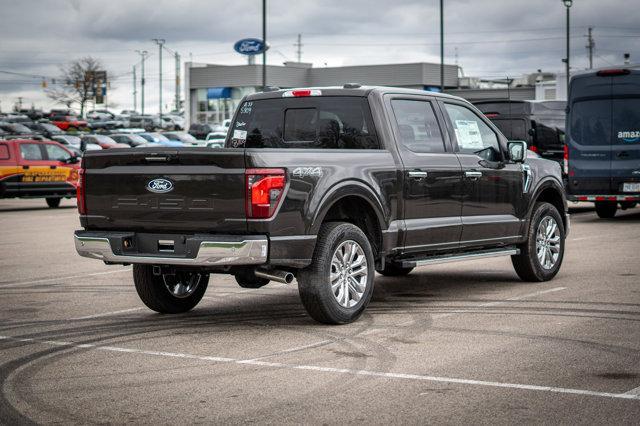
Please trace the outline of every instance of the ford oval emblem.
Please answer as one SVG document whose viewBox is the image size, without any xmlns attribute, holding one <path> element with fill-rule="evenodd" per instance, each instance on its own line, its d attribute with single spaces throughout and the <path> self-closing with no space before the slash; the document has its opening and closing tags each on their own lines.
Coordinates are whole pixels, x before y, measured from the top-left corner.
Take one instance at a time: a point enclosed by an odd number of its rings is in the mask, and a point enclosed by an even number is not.
<svg viewBox="0 0 640 426">
<path fill-rule="evenodd" d="M 269 48 L 265 48 L 265 44 L 262 40 L 254 38 L 248 38 L 237 41 L 234 45 L 234 50 L 239 53 L 245 55 L 257 55 L 262 53 Z"/>
<path fill-rule="evenodd" d="M 147 190 L 151 192 L 158 193 L 166 193 L 172 191 L 174 186 L 172 182 L 166 179 L 162 178 L 158 178 L 152 180 L 148 182 L 147 186 Z"/>
</svg>

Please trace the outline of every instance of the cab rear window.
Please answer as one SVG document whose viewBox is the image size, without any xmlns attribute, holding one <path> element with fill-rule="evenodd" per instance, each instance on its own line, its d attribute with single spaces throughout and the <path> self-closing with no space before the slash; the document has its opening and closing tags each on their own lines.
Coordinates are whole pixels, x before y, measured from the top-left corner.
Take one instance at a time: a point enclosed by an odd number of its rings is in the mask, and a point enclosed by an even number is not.
<svg viewBox="0 0 640 426">
<path fill-rule="evenodd" d="M 7 160 L 11 157 L 9 157 L 9 153 L 8 146 L 5 144 L 0 144 L 0 160 Z"/>
<path fill-rule="evenodd" d="M 322 149 L 379 149 L 380 147 L 374 128 L 368 104 L 365 98 L 357 97 L 305 97 L 286 99 L 269 99 L 244 102 L 240 107 L 236 120 L 232 127 L 229 141 L 230 147 L 265 148 Z"/>
</svg>

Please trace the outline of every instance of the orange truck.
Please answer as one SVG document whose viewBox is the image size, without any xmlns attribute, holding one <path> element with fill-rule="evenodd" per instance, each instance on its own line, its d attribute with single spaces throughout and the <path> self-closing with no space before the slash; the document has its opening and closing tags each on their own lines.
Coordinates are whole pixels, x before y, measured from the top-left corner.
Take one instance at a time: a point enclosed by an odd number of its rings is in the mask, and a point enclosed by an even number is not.
<svg viewBox="0 0 640 426">
<path fill-rule="evenodd" d="M 57 142 L 42 140 L 14 139 L 16 140 L 0 140 L 0 198 L 45 198 L 48 206 L 52 208 L 58 207 L 62 198 L 71 198 L 76 196 L 76 190 L 78 182 L 78 173 L 80 160 L 70 151 Z"/>
</svg>

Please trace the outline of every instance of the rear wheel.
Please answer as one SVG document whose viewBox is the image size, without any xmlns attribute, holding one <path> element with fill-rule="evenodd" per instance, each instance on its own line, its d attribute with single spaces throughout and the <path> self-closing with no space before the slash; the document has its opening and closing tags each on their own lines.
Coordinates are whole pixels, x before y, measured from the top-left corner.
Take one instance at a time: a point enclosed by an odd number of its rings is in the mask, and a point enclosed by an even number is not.
<svg viewBox="0 0 640 426">
<path fill-rule="evenodd" d="M 617 202 L 613 201 L 598 201 L 594 203 L 597 215 L 601 218 L 613 218 L 616 214 L 618 207 Z"/>
<path fill-rule="evenodd" d="M 59 197 L 47 197 L 46 200 L 47 205 L 51 208 L 58 208 L 61 202 L 61 198 Z"/>
<path fill-rule="evenodd" d="M 183 313 L 189 311 L 200 302 L 208 286 L 209 274 L 176 270 L 169 272 L 154 274 L 153 266 L 135 264 L 133 268 L 134 283 L 138 294 L 145 305 L 156 312 L 167 314 Z"/>
<path fill-rule="evenodd" d="M 411 267 L 406 268 L 392 263 L 385 263 L 384 269 L 376 269 L 377 272 L 384 276 L 391 277 L 406 276 L 415 268 Z"/>
<path fill-rule="evenodd" d="M 539 282 L 551 280 L 559 270 L 563 259 L 565 243 L 565 231 L 562 219 L 557 209 L 551 203 L 540 203 L 535 206 L 529 226 L 527 242 L 519 247 L 520 254 L 511 257 L 514 268 L 519 277 L 524 281 Z"/>
<path fill-rule="evenodd" d="M 374 276 L 374 259 L 370 242 L 359 228 L 349 223 L 331 222 L 322 225 L 320 230 L 312 264 L 297 275 L 301 300 L 310 316 L 320 322 L 330 324 L 343 324 L 352 322 L 360 316 L 368 304 L 373 294 Z"/>
</svg>

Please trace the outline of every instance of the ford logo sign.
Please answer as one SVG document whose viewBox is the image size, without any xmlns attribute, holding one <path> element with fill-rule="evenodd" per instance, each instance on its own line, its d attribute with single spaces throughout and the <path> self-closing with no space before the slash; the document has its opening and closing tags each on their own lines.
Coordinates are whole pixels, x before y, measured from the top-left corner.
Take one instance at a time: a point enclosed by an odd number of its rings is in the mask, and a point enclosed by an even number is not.
<svg viewBox="0 0 640 426">
<path fill-rule="evenodd" d="M 234 45 L 234 50 L 239 53 L 245 55 L 257 55 L 262 53 L 266 50 L 265 44 L 262 40 L 253 38 L 247 38 L 237 41 Z"/>
<path fill-rule="evenodd" d="M 162 178 L 158 178 L 152 180 L 148 182 L 147 186 L 147 190 L 151 192 L 158 193 L 166 193 L 172 191 L 174 186 L 172 182 L 166 179 Z"/>
</svg>

